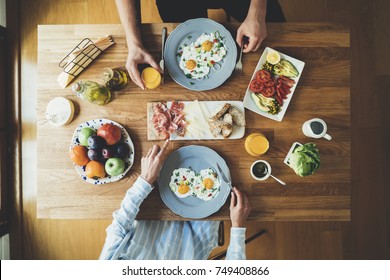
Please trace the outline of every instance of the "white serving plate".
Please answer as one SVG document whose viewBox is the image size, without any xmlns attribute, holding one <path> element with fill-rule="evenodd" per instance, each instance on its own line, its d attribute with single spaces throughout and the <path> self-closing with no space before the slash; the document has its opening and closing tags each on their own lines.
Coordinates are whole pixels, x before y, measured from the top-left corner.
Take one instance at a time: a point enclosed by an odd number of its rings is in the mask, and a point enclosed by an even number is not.
<svg viewBox="0 0 390 280">
<path fill-rule="evenodd" d="M 271 119 L 278 121 L 282 121 L 294 93 L 303 70 L 305 64 L 304 62 L 284 54 L 273 49 L 268 47 L 266 47 L 260 58 L 260 59 L 252 76 L 248 85 L 245 96 L 243 101 L 244 107 L 256 113 Z M 259 109 L 256 105 L 254 101 L 251 96 L 252 91 L 248 88 L 251 81 L 255 78 L 257 71 L 261 70 L 262 66 L 266 61 L 267 54 L 272 51 L 275 51 L 279 53 L 281 57 L 281 59 L 285 59 L 291 62 L 296 68 L 299 72 L 298 78 L 292 78 L 295 82 L 291 89 L 291 93 L 287 95 L 287 99 L 284 100 L 281 110 L 278 114 L 274 115 L 270 114 Z"/>
<path fill-rule="evenodd" d="M 191 112 L 192 115 L 186 114 L 184 118 L 190 122 L 186 133 L 183 137 L 179 136 L 175 133 L 171 134 L 170 140 L 204 140 L 227 139 L 240 139 L 244 136 L 245 132 L 245 126 L 239 126 L 233 123 L 233 130 L 231 135 L 227 138 L 225 138 L 221 135 L 214 137 L 211 132 L 207 123 L 207 120 L 220 104 L 225 103 L 229 103 L 234 107 L 242 114 L 245 120 L 245 112 L 243 102 L 239 101 L 182 101 L 185 105 L 184 111 L 186 111 L 186 107 L 192 105 L 189 105 L 193 102 L 198 102 L 201 108 L 202 112 Z M 202 135 L 197 136 L 191 133 L 191 115 L 199 116 L 204 118 L 205 122 L 204 124 L 205 128 Z M 167 102 L 168 109 L 171 105 L 171 102 Z"/>
</svg>

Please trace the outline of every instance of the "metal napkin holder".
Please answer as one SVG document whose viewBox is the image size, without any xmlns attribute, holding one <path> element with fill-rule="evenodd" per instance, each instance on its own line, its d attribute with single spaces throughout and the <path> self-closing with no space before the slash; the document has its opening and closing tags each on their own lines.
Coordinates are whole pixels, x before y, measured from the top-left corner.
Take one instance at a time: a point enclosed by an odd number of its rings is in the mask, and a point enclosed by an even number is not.
<svg viewBox="0 0 390 280">
<path fill-rule="evenodd" d="M 64 72 L 74 77 L 75 77 L 87 67 L 102 51 L 99 47 L 98 47 L 88 38 L 84 38 L 80 43 L 67 54 L 59 64 L 59 67 L 63 68 Z M 75 58 L 71 59 L 73 55 Z"/>
</svg>

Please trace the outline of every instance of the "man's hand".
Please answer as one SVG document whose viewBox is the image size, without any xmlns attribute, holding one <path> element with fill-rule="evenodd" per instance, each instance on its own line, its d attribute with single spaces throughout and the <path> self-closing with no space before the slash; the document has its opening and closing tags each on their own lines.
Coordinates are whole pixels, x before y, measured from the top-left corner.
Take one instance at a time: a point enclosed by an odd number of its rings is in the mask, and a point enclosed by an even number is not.
<svg viewBox="0 0 390 280">
<path fill-rule="evenodd" d="M 238 189 L 234 187 L 231 194 L 230 213 L 230 218 L 232 223 L 232 227 L 245 227 L 247 217 L 248 217 L 251 210 L 251 209 L 248 198 L 247 197 L 244 193 L 241 193 Z"/>
<path fill-rule="evenodd" d="M 236 42 L 241 46 L 242 42 L 244 44 L 243 49 L 243 53 L 247 53 L 251 51 L 257 51 L 260 47 L 261 44 L 266 37 L 267 33 L 266 30 L 266 26 L 265 22 L 259 22 L 258 20 L 250 18 L 246 18 L 239 28 L 237 32 Z M 244 42 L 244 36 L 248 37 L 248 42 Z"/>
<path fill-rule="evenodd" d="M 160 151 L 160 149 L 159 145 L 155 145 L 151 148 L 149 150 L 146 156 L 142 157 L 141 164 L 141 177 L 150 184 L 153 184 L 157 178 L 158 175 L 163 163 L 165 159 L 165 153 L 169 143 L 169 140 L 166 140 Z"/>
<path fill-rule="evenodd" d="M 145 89 L 145 87 L 138 69 L 138 64 L 148 64 L 157 70 L 157 71 L 162 72 L 161 68 L 159 66 L 156 62 L 153 57 L 144 47 L 142 43 L 141 36 L 141 31 L 139 27 L 139 17 L 137 20 L 137 9 L 134 0 L 116 0 L 117 8 L 121 22 L 124 28 L 128 50 L 128 55 L 126 63 L 126 67 L 128 71 L 130 77 L 133 82 L 137 85 L 143 89 Z"/>
<path fill-rule="evenodd" d="M 250 6 L 248 12 L 247 17 L 238 29 L 236 39 L 237 44 L 241 47 L 242 43 L 244 42 L 243 51 L 245 53 L 252 51 L 256 51 L 259 49 L 262 42 L 267 36 L 266 25 L 265 20 L 266 14 L 267 0 L 251 0 Z M 244 41 L 244 36 L 249 38 L 248 42 Z"/>
<path fill-rule="evenodd" d="M 161 73 L 163 71 L 160 67 L 156 62 L 153 57 L 144 47 L 140 46 L 131 46 L 133 47 L 129 47 L 128 58 L 127 56 L 126 67 L 127 69 L 130 77 L 134 83 L 140 87 L 140 88 L 145 89 L 145 87 L 138 69 L 138 65 L 141 64 L 148 64 L 154 68 Z"/>
</svg>

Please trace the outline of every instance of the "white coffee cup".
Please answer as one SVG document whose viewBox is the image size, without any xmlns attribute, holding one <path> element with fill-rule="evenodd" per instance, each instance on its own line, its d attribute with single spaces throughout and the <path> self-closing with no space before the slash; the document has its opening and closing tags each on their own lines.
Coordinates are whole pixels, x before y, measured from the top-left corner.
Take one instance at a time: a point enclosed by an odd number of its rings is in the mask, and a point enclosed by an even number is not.
<svg viewBox="0 0 390 280">
<path fill-rule="evenodd" d="M 332 138 L 329 134 L 325 133 L 327 132 L 327 126 L 325 122 L 321 119 L 317 118 L 313 118 L 305 122 L 302 127 L 303 134 L 309 137 L 316 138 L 322 138 L 322 137 L 328 140 L 331 140 Z"/>
<path fill-rule="evenodd" d="M 258 160 L 252 163 L 254 164 L 251 165 L 250 172 L 251 176 L 256 180 L 261 181 L 265 180 L 270 177 L 271 171 L 271 167 L 269 163 L 267 161 L 263 160 Z M 256 166 L 257 168 L 259 164 L 263 166 L 261 166 L 262 171 L 261 169 L 262 174 L 256 174 L 259 173 L 255 171 L 259 171 L 261 170 L 256 170 Z"/>
</svg>

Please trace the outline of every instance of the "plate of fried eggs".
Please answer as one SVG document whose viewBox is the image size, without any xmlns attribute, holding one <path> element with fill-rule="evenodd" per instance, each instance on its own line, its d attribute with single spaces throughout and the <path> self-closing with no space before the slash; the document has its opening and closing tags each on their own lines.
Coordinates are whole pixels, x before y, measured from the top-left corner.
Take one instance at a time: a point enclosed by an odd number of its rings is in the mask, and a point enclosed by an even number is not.
<svg viewBox="0 0 390 280">
<path fill-rule="evenodd" d="M 167 69 L 173 80 L 180 85 L 188 89 L 197 91 L 210 90 L 219 87 L 229 78 L 233 71 L 236 63 L 237 53 L 237 49 L 236 44 L 228 30 L 220 24 L 212 20 L 204 18 L 199 18 L 187 21 L 177 26 L 168 37 L 166 43 L 164 51 L 165 63 Z"/>
<path fill-rule="evenodd" d="M 180 148 L 169 155 L 159 173 L 158 182 L 160 195 L 164 203 L 175 213 L 185 218 L 199 219 L 208 217 L 219 210 L 225 203 L 230 192 L 228 185 L 220 178 L 216 168 L 217 162 L 226 174 L 230 174 L 229 169 L 224 159 L 213 150 L 207 147 L 201 146 L 191 145 Z"/>
<path fill-rule="evenodd" d="M 204 169 L 197 173 L 189 168 L 180 168 L 173 170 L 170 181 L 169 186 L 171 190 L 177 197 L 181 198 L 185 198 L 191 196 L 207 201 L 215 198 L 219 192 L 220 186 L 220 181 L 217 175 L 217 172 L 211 168 Z"/>
</svg>

